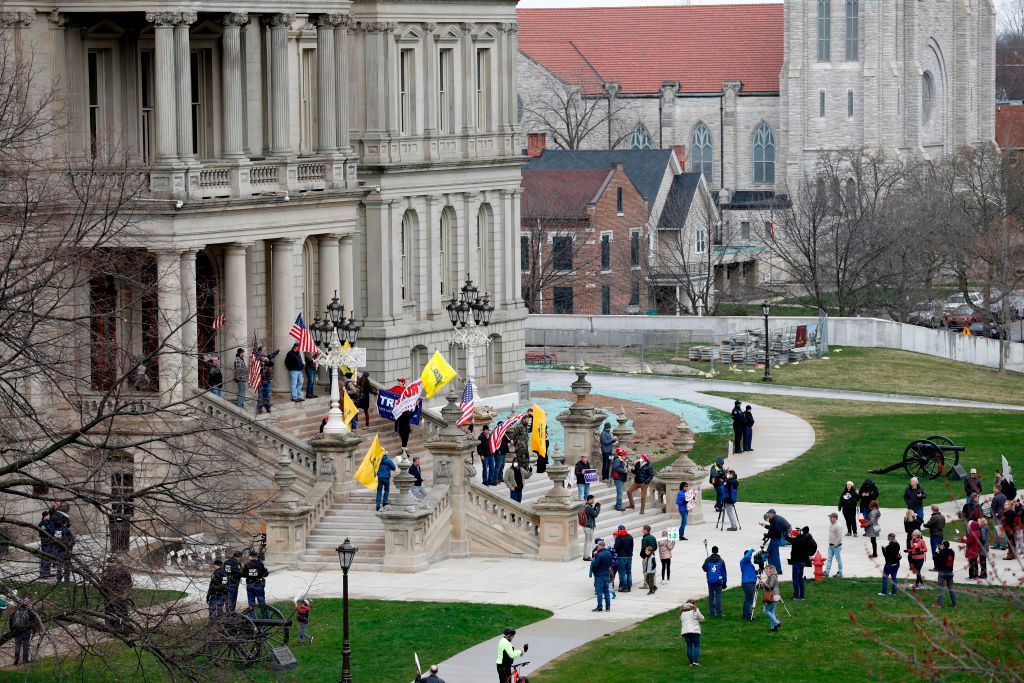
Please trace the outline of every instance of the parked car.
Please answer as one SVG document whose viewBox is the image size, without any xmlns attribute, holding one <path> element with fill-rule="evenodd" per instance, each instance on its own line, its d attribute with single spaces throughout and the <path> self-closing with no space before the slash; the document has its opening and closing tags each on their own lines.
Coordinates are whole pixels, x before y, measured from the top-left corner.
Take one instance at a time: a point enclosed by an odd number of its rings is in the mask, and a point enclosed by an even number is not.
<svg viewBox="0 0 1024 683">
<path fill-rule="evenodd" d="M 941 305 L 936 301 L 918 303 L 915 309 L 908 314 L 907 322 L 911 324 L 934 328 L 940 327 L 943 322 L 943 310 Z"/>
<path fill-rule="evenodd" d="M 958 307 L 952 311 L 947 313 L 945 317 L 945 325 L 950 328 L 962 328 L 978 321 L 978 317 L 973 306 L 964 304 Z"/>
<path fill-rule="evenodd" d="M 958 292 L 951 295 L 945 300 L 943 307 L 947 313 L 951 313 L 962 306 L 971 303 L 979 307 L 983 302 L 983 297 L 981 293 L 977 291 L 972 291 L 968 293 L 970 298 L 966 300 L 962 292 Z"/>
</svg>

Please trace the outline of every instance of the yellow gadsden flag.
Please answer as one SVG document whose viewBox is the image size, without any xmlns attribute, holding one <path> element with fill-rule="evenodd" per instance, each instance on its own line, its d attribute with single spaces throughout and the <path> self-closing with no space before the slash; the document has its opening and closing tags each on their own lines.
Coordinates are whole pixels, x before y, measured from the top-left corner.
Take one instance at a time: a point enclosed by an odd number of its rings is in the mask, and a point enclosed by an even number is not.
<svg viewBox="0 0 1024 683">
<path fill-rule="evenodd" d="M 456 377 L 456 372 L 445 360 L 438 350 L 426 365 L 421 373 L 421 377 L 426 397 L 431 397 L 446 384 Z"/>
<path fill-rule="evenodd" d="M 355 406 L 347 391 L 342 386 L 341 390 L 342 398 L 342 406 L 343 418 L 346 425 L 351 424 L 353 418 L 358 414 L 358 410 Z"/>
<path fill-rule="evenodd" d="M 535 403 L 532 407 L 532 428 L 530 440 L 530 450 L 538 453 L 539 456 L 546 458 L 546 413 Z"/>
<path fill-rule="evenodd" d="M 376 435 L 362 462 L 354 476 L 354 480 L 370 490 L 376 490 L 377 484 L 377 472 L 384 455 L 385 451 L 380 443 L 377 435 Z"/>
</svg>

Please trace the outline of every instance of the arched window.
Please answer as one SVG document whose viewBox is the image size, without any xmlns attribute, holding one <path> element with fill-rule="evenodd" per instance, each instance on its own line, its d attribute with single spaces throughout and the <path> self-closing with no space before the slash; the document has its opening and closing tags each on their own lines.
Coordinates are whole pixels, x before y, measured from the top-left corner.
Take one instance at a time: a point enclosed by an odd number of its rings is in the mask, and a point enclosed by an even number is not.
<svg viewBox="0 0 1024 683">
<path fill-rule="evenodd" d="M 709 183 L 713 181 L 713 147 L 710 132 L 704 124 L 700 122 L 694 130 L 691 139 L 691 170 L 701 172 Z"/>
<path fill-rule="evenodd" d="M 846 61 L 858 61 L 859 57 L 859 0 L 846 0 Z"/>
<path fill-rule="evenodd" d="M 820 62 L 830 62 L 831 0 L 818 0 L 817 7 L 817 60 Z"/>
<path fill-rule="evenodd" d="M 753 183 L 774 183 L 775 177 L 775 162 L 776 150 L 773 132 L 767 123 L 762 123 L 755 132 L 753 139 Z"/>
<path fill-rule="evenodd" d="M 934 104 L 934 79 L 931 71 L 925 71 L 922 77 L 922 91 L 921 110 L 922 124 L 928 124 L 931 118 Z"/>
<path fill-rule="evenodd" d="M 484 202 L 479 209 L 477 219 L 477 248 L 478 286 L 481 293 L 492 291 L 490 280 L 490 258 L 491 250 L 490 245 L 493 226 L 493 213 L 489 204 Z"/>
<path fill-rule="evenodd" d="M 642 123 L 638 123 L 634 129 L 630 136 L 629 145 L 630 149 L 650 149 L 652 146 L 650 133 Z"/>
<path fill-rule="evenodd" d="M 453 295 L 458 287 L 453 283 L 457 282 L 457 276 L 453 277 L 453 264 L 456 260 L 454 245 L 456 225 L 456 217 L 454 209 L 450 206 L 446 206 L 442 212 L 440 221 L 438 251 L 439 249 L 439 274 L 440 292 L 443 297 Z"/>
<path fill-rule="evenodd" d="M 415 299 L 413 268 L 414 256 L 414 244 L 417 222 L 416 212 L 408 209 L 402 217 L 400 240 L 399 244 L 400 248 L 401 300 L 405 302 L 409 302 Z"/>
</svg>

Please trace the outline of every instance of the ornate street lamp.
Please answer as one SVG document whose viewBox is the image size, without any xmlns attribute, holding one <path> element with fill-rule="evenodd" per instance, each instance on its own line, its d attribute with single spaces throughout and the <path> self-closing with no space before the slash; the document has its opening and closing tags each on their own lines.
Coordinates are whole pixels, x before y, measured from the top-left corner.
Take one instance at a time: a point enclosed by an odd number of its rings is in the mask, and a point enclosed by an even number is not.
<svg viewBox="0 0 1024 683">
<path fill-rule="evenodd" d="M 348 574 L 358 549 L 348 538 L 336 549 L 343 574 L 343 646 L 342 650 L 343 664 L 341 683 L 352 683 L 350 658 L 351 654 L 349 632 L 349 608 L 348 585 Z"/>
<path fill-rule="evenodd" d="M 489 303 L 489 295 L 485 291 L 482 295 L 467 273 L 466 281 L 461 289 L 458 300 L 454 295 L 446 304 L 445 308 L 453 328 L 453 333 L 450 344 L 461 346 L 466 350 L 466 369 L 467 381 L 473 377 L 474 371 L 475 348 L 489 343 L 489 339 L 479 328 L 488 326 L 495 307 Z M 469 325 L 471 319 L 474 325 Z"/>
<path fill-rule="evenodd" d="M 770 370 L 770 352 L 769 329 L 769 318 L 771 307 L 770 302 L 766 301 L 762 304 L 762 311 L 764 319 L 765 339 L 765 357 L 763 382 L 773 382 Z"/>
<path fill-rule="evenodd" d="M 331 405 L 328 414 L 328 420 L 323 430 L 326 434 L 345 433 L 349 431 L 340 406 L 341 394 L 339 373 L 341 365 L 352 366 L 352 362 L 346 362 L 348 357 L 343 354 L 342 347 L 346 341 L 354 348 L 361 327 L 354 318 L 354 313 L 346 319 L 344 306 L 340 304 L 336 293 L 328 307 L 322 320 L 315 318 L 314 329 L 318 345 L 326 349 L 325 360 L 330 372 Z M 318 326 L 315 321 L 320 320 Z"/>
</svg>

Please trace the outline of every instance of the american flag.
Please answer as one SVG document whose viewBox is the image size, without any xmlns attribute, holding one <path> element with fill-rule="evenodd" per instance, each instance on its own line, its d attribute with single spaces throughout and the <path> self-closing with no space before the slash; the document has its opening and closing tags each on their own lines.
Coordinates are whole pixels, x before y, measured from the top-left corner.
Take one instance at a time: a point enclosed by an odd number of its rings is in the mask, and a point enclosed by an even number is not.
<svg viewBox="0 0 1024 683">
<path fill-rule="evenodd" d="M 249 385 L 254 391 L 258 391 L 261 381 L 261 371 L 262 365 L 257 354 L 257 337 L 255 331 L 254 332 L 251 347 L 248 381 Z"/>
<path fill-rule="evenodd" d="M 505 434 L 508 430 L 516 425 L 526 417 L 527 413 L 525 411 L 511 417 L 493 430 L 489 439 L 489 446 L 492 453 L 496 452 L 500 446 L 503 438 Z"/>
<path fill-rule="evenodd" d="M 304 322 L 300 312 L 296 319 L 288 334 L 299 343 L 299 352 L 304 353 L 318 353 L 320 352 L 313 339 L 308 328 Z"/>
<path fill-rule="evenodd" d="M 214 319 L 211 327 L 213 331 L 219 330 L 225 323 L 225 314 L 222 313 Z"/>
<path fill-rule="evenodd" d="M 475 398 L 471 379 L 467 379 L 460 403 L 462 414 L 457 422 L 457 426 L 462 426 L 470 422 L 472 419 L 475 406 Z"/>
</svg>

